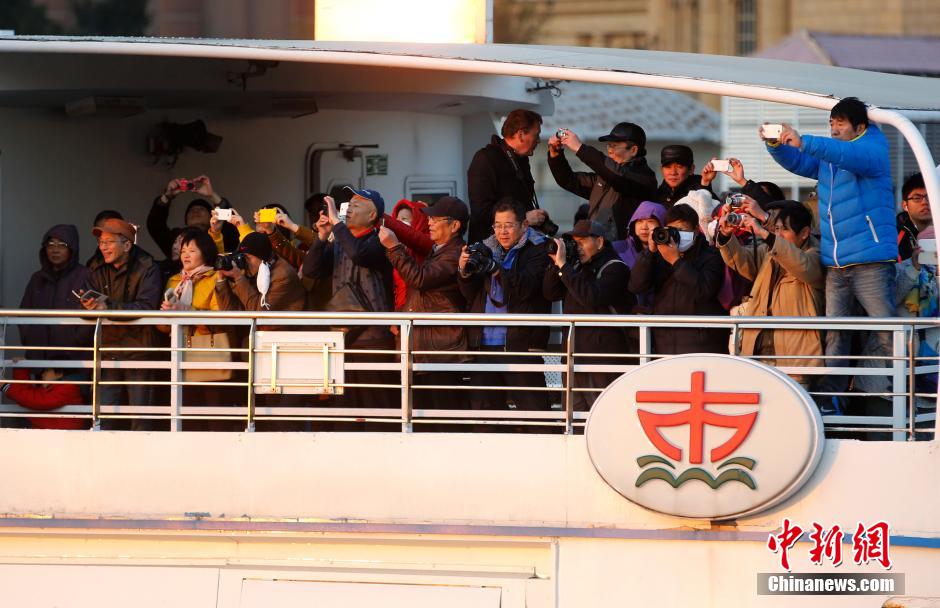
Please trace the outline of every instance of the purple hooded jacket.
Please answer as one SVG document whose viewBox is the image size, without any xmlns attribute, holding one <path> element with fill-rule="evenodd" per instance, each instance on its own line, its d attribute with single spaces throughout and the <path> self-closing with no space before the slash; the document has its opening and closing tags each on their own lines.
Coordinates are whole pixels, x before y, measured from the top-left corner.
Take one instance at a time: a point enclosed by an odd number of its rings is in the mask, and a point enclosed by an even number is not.
<svg viewBox="0 0 940 608">
<path fill-rule="evenodd" d="M 40 246 L 39 257 L 41 269 L 33 274 L 25 290 L 20 309 L 80 309 L 79 301 L 71 291 L 85 288 L 89 273 L 88 269 L 78 262 L 79 248 L 79 237 L 77 228 L 73 225 L 56 225 L 47 231 L 42 240 L 43 244 L 52 237 L 67 243 L 71 256 L 65 268 L 55 272 L 47 259 L 44 246 Z M 91 358 L 89 353 L 78 351 L 55 351 L 56 346 L 74 347 L 79 346 L 90 346 L 93 327 L 79 325 L 22 325 L 20 329 L 21 342 L 28 346 L 50 347 L 49 351 L 26 351 L 26 356 L 31 359 L 82 359 Z"/>
<path fill-rule="evenodd" d="M 646 244 L 638 241 L 635 232 L 635 223 L 640 220 L 651 219 L 657 219 L 662 226 L 664 223 L 666 210 L 664 206 L 658 203 L 649 201 L 643 201 L 636 209 L 629 222 L 627 231 L 628 235 L 626 239 L 613 242 L 614 249 L 627 266 L 632 269 L 636 260 L 638 254 Z"/>
</svg>

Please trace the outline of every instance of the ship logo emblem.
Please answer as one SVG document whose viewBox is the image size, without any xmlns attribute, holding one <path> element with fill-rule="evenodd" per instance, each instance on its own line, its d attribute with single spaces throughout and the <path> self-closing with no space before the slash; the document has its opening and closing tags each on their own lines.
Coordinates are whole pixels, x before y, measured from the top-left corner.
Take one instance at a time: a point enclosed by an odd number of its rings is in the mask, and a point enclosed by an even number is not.
<svg viewBox="0 0 940 608">
<path fill-rule="evenodd" d="M 750 434 L 758 415 L 758 410 L 742 414 L 721 414 L 708 409 L 708 405 L 741 405 L 752 406 L 760 404 L 760 393 L 728 392 L 707 392 L 705 388 L 705 371 L 696 371 L 691 373 L 691 390 L 687 392 L 667 391 L 637 391 L 635 399 L 638 406 L 637 415 L 643 432 L 659 453 L 637 457 L 637 463 L 642 470 L 635 483 L 638 488 L 653 480 L 661 480 L 676 488 L 689 481 L 698 480 L 715 490 L 727 482 L 736 481 L 756 491 L 757 486 L 751 474 L 757 463 L 754 459 L 744 456 L 732 456 Z M 676 463 L 682 462 L 683 450 L 665 438 L 659 428 L 689 426 L 689 442 L 688 457 L 690 465 L 702 465 L 704 460 L 705 427 L 717 427 L 734 430 L 732 436 L 708 452 L 710 464 L 716 464 L 717 477 L 700 466 L 694 466 L 677 474 Z M 688 409 L 672 413 L 659 413 L 639 408 L 640 404 L 688 404 Z"/>
</svg>

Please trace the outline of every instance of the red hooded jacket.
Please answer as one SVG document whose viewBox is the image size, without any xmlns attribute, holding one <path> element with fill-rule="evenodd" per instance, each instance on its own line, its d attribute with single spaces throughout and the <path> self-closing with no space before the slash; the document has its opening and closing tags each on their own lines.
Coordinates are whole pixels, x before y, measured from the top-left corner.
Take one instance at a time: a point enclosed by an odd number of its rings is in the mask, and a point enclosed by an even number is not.
<svg viewBox="0 0 940 608">
<path fill-rule="evenodd" d="M 386 214 L 384 221 L 384 226 L 390 229 L 420 264 L 431 251 L 433 244 L 429 235 L 429 229 L 428 216 L 421 212 L 420 209 L 427 206 L 424 202 L 401 199 L 395 206 L 391 215 Z M 394 299 L 395 311 L 399 311 L 404 307 L 407 293 L 407 287 L 396 269 L 393 276 L 394 286 Z M 412 218 L 410 226 L 397 219 L 397 214 L 404 206 L 412 209 Z"/>
<path fill-rule="evenodd" d="M 51 384 L 44 387 L 38 384 L 10 384 L 6 391 L 6 395 L 24 408 L 40 411 L 54 410 L 65 405 L 76 405 L 84 402 L 78 384 Z M 42 429 L 58 429 L 73 430 L 87 428 L 87 424 L 84 420 L 76 418 L 29 418 L 33 428 Z M 18 380 L 30 380 L 28 369 L 18 368 L 13 370 L 13 379 Z"/>
</svg>

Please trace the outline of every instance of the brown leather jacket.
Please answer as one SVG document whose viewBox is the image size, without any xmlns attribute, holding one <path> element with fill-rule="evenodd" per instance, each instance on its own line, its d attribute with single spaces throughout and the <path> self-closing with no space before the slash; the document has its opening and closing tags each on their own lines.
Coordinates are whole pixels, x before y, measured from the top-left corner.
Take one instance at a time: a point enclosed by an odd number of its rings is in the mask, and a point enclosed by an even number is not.
<svg viewBox="0 0 940 608">
<path fill-rule="evenodd" d="M 407 286 L 407 295 L 403 310 L 409 312 L 428 312 L 457 313 L 465 311 L 465 302 L 458 285 L 458 261 L 465 242 L 460 236 L 455 236 L 444 245 L 436 246 L 421 264 L 400 244 L 388 250 L 386 255 Z M 455 325 L 416 326 L 413 335 L 413 350 L 432 351 L 467 351 L 467 334 L 464 327 Z M 446 356 L 419 356 L 414 359 L 420 362 L 448 362 L 463 361 L 468 358 L 462 355 Z"/>
</svg>

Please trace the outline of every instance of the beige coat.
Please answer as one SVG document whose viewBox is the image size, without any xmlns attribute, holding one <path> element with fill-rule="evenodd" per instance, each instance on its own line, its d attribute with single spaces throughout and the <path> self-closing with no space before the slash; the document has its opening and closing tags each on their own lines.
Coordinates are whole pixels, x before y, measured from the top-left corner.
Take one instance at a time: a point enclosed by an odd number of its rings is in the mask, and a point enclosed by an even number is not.
<svg viewBox="0 0 940 608">
<path fill-rule="evenodd" d="M 820 259 L 817 240 L 811 236 L 800 249 L 783 238 L 774 238 L 772 249 L 763 241 L 755 247 L 742 245 L 734 235 L 719 248 L 725 263 L 743 277 L 754 282 L 751 292 L 747 316 L 763 317 L 782 316 L 816 317 L 824 314 L 825 273 Z M 808 355 L 806 359 L 784 359 L 776 363 L 782 366 L 793 367 L 819 366 L 822 362 L 816 357 L 823 353 L 821 332 L 817 330 L 778 330 L 773 331 L 774 350 L 776 355 Z M 742 330 L 741 355 L 754 355 L 759 331 L 755 330 Z M 776 283 L 772 285 L 775 270 L 778 277 Z"/>
</svg>

